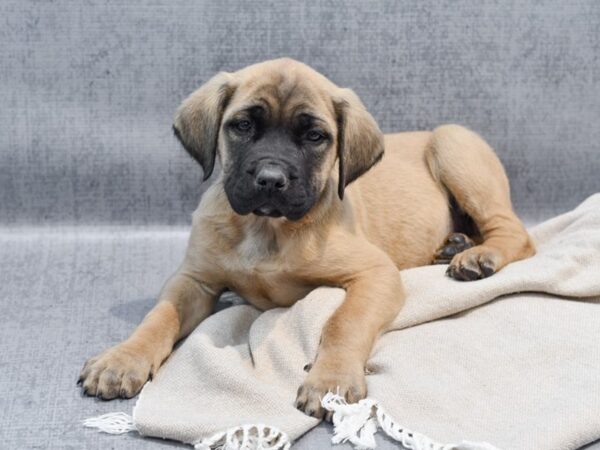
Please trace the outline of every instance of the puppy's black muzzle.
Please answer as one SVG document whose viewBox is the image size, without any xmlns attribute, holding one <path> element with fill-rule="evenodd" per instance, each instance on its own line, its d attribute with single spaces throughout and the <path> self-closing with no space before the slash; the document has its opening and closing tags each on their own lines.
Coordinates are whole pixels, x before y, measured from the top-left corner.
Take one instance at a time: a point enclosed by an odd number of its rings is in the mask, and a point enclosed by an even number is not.
<svg viewBox="0 0 600 450">
<path fill-rule="evenodd" d="M 236 213 L 243 215 L 250 213 L 260 216 L 276 218 L 284 216 L 291 220 L 297 220 L 304 216 L 316 200 L 307 177 L 302 172 L 302 168 L 296 161 L 270 157 L 263 155 L 242 163 L 237 171 L 233 171 L 226 177 L 225 188 L 230 204 Z"/>
</svg>

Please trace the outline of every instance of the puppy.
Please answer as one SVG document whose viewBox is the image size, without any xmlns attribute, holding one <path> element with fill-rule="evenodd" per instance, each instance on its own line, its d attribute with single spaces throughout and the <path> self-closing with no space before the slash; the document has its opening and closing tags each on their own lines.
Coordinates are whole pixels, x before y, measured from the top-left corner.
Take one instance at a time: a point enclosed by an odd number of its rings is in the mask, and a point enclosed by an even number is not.
<svg viewBox="0 0 600 450">
<path fill-rule="evenodd" d="M 195 213 L 187 253 L 180 268 L 165 285 L 156 306 L 127 340 L 87 361 L 79 378 L 85 394 L 106 399 L 135 396 L 169 354 L 176 342 L 189 334 L 213 309 L 215 301 L 224 290 L 231 288 L 261 310 L 291 305 L 320 285 L 344 287 L 347 297 L 323 327 L 318 355 L 297 394 L 296 407 L 312 416 L 323 417 L 320 399 L 327 391 L 336 389 L 352 403 L 366 396 L 364 368 L 376 338 L 400 311 L 405 298 L 398 270 L 437 262 L 449 264 L 448 275 L 458 280 L 475 280 L 488 277 L 509 263 L 535 254 L 533 243 L 512 208 L 507 177 L 493 150 L 476 134 L 458 125 L 444 125 L 432 131 L 384 135 L 353 91 L 341 88 L 304 64 L 287 58 L 260 63 L 233 73 L 220 73 L 189 96 L 177 111 L 173 130 L 185 149 L 203 168 L 205 181 L 210 176 L 218 157 L 223 171 L 203 196 Z"/>
</svg>

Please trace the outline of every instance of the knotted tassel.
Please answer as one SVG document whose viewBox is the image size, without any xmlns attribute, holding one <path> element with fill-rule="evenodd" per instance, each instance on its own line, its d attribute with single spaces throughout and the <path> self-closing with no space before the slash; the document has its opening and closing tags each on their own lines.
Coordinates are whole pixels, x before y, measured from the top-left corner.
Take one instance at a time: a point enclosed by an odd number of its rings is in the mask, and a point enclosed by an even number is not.
<svg viewBox="0 0 600 450">
<path fill-rule="evenodd" d="M 335 434 L 332 438 L 332 444 L 349 441 L 359 449 L 372 449 L 376 448 L 375 434 L 380 428 L 391 438 L 401 443 L 406 449 L 413 450 L 500 450 L 485 442 L 480 443 L 464 441 L 458 444 L 444 444 L 438 443 L 423 434 L 411 431 L 397 424 L 393 418 L 389 416 L 377 401 L 372 399 L 365 399 L 353 404 L 349 404 L 340 395 L 329 392 L 323 398 L 321 402 L 323 409 L 333 412 L 332 419 Z"/>
</svg>

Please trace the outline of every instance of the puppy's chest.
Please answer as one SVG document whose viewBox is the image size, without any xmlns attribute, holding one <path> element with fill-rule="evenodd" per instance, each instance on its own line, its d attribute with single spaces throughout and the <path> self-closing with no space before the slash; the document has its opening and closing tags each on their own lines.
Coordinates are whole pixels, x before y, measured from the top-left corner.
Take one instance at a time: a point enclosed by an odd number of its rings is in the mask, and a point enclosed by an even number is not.
<svg viewBox="0 0 600 450">
<path fill-rule="evenodd" d="M 261 273 L 271 273 L 276 271 L 281 265 L 279 261 L 280 248 L 275 235 L 265 230 L 250 228 L 233 247 L 229 259 L 225 265 L 233 272 L 250 274 Z"/>
<path fill-rule="evenodd" d="M 261 232 L 263 230 L 253 233 L 248 233 L 239 241 L 226 261 L 222 261 L 222 267 L 226 267 L 226 275 L 228 287 L 261 309 L 267 309 L 278 306 L 289 306 L 309 292 L 310 288 L 295 276 L 288 266 L 285 255 L 273 234 Z"/>
</svg>

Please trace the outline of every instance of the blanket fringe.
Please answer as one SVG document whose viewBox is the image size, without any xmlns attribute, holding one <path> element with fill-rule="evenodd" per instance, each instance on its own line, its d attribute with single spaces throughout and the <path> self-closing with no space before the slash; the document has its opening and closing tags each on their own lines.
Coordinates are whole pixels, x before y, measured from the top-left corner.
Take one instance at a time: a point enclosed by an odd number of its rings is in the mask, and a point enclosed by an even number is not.
<svg viewBox="0 0 600 450">
<path fill-rule="evenodd" d="M 128 414 L 121 412 L 116 412 L 112 413 L 108 413 L 100 416 L 89 418 L 83 421 L 83 426 L 91 428 L 96 428 L 100 432 L 112 434 L 124 434 L 133 431 L 137 431 L 137 430 L 133 422 L 133 418 Z"/>
<path fill-rule="evenodd" d="M 291 443 L 287 434 L 275 427 L 259 424 L 253 424 L 230 428 L 223 432 L 216 433 L 193 444 L 196 450 L 290 450 Z M 94 428 L 101 432 L 117 435 L 134 431 L 138 431 L 134 424 L 132 416 L 122 412 L 114 412 L 87 419 L 82 422 L 85 427 Z"/>
<path fill-rule="evenodd" d="M 330 392 L 323 397 L 321 404 L 327 410 L 333 412 L 332 419 L 334 427 L 334 434 L 331 442 L 335 444 L 348 441 L 358 449 L 372 449 L 376 448 L 375 435 L 379 427 L 391 438 L 399 442 L 406 448 L 412 450 L 500 450 L 485 442 L 478 443 L 466 441 L 456 444 L 442 444 L 434 441 L 426 436 L 403 427 L 396 423 L 392 417 L 388 415 L 378 402 L 372 399 L 363 399 L 357 403 L 349 404 L 340 395 Z"/>
<path fill-rule="evenodd" d="M 488 443 L 463 441 L 457 444 L 441 444 L 424 435 L 400 426 L 383 408 L 375 399 L 364 399 L 349 405 L 341 395 L 328 392 L 321 401 L 323 408 L 332 412 L 332 420 L 334 428 L 332 443 L 349 442 L 359 450 L 376 448 L 375 435 L 380 427 L 391 438 L 399 442 L 408 450 L 500 450 Z M 259 424 L 251 424 L 231 428 L 203 439 L 193 444 L 196 450 L 244 450 L 248 449 L 265 450 L 290 450 L 291 443 L 287 434 L 275 427 Z M 115 412 L 83 420 L 84 427 L 95 428 L 102 432 L 112 434 L 123 434 L 137 430 L 131 416 L 122 412 Z"/>
<path fill-rule="evenodd" d="M 275 427 L 258 424 L 254 424 L 230 428 L 226 431 L 217 433 L 194 444 L 195 450 L 244 450 L 248 449 L 265 450 L 290 450 L 291 443 L 287 434 Z"/>
</svg>

